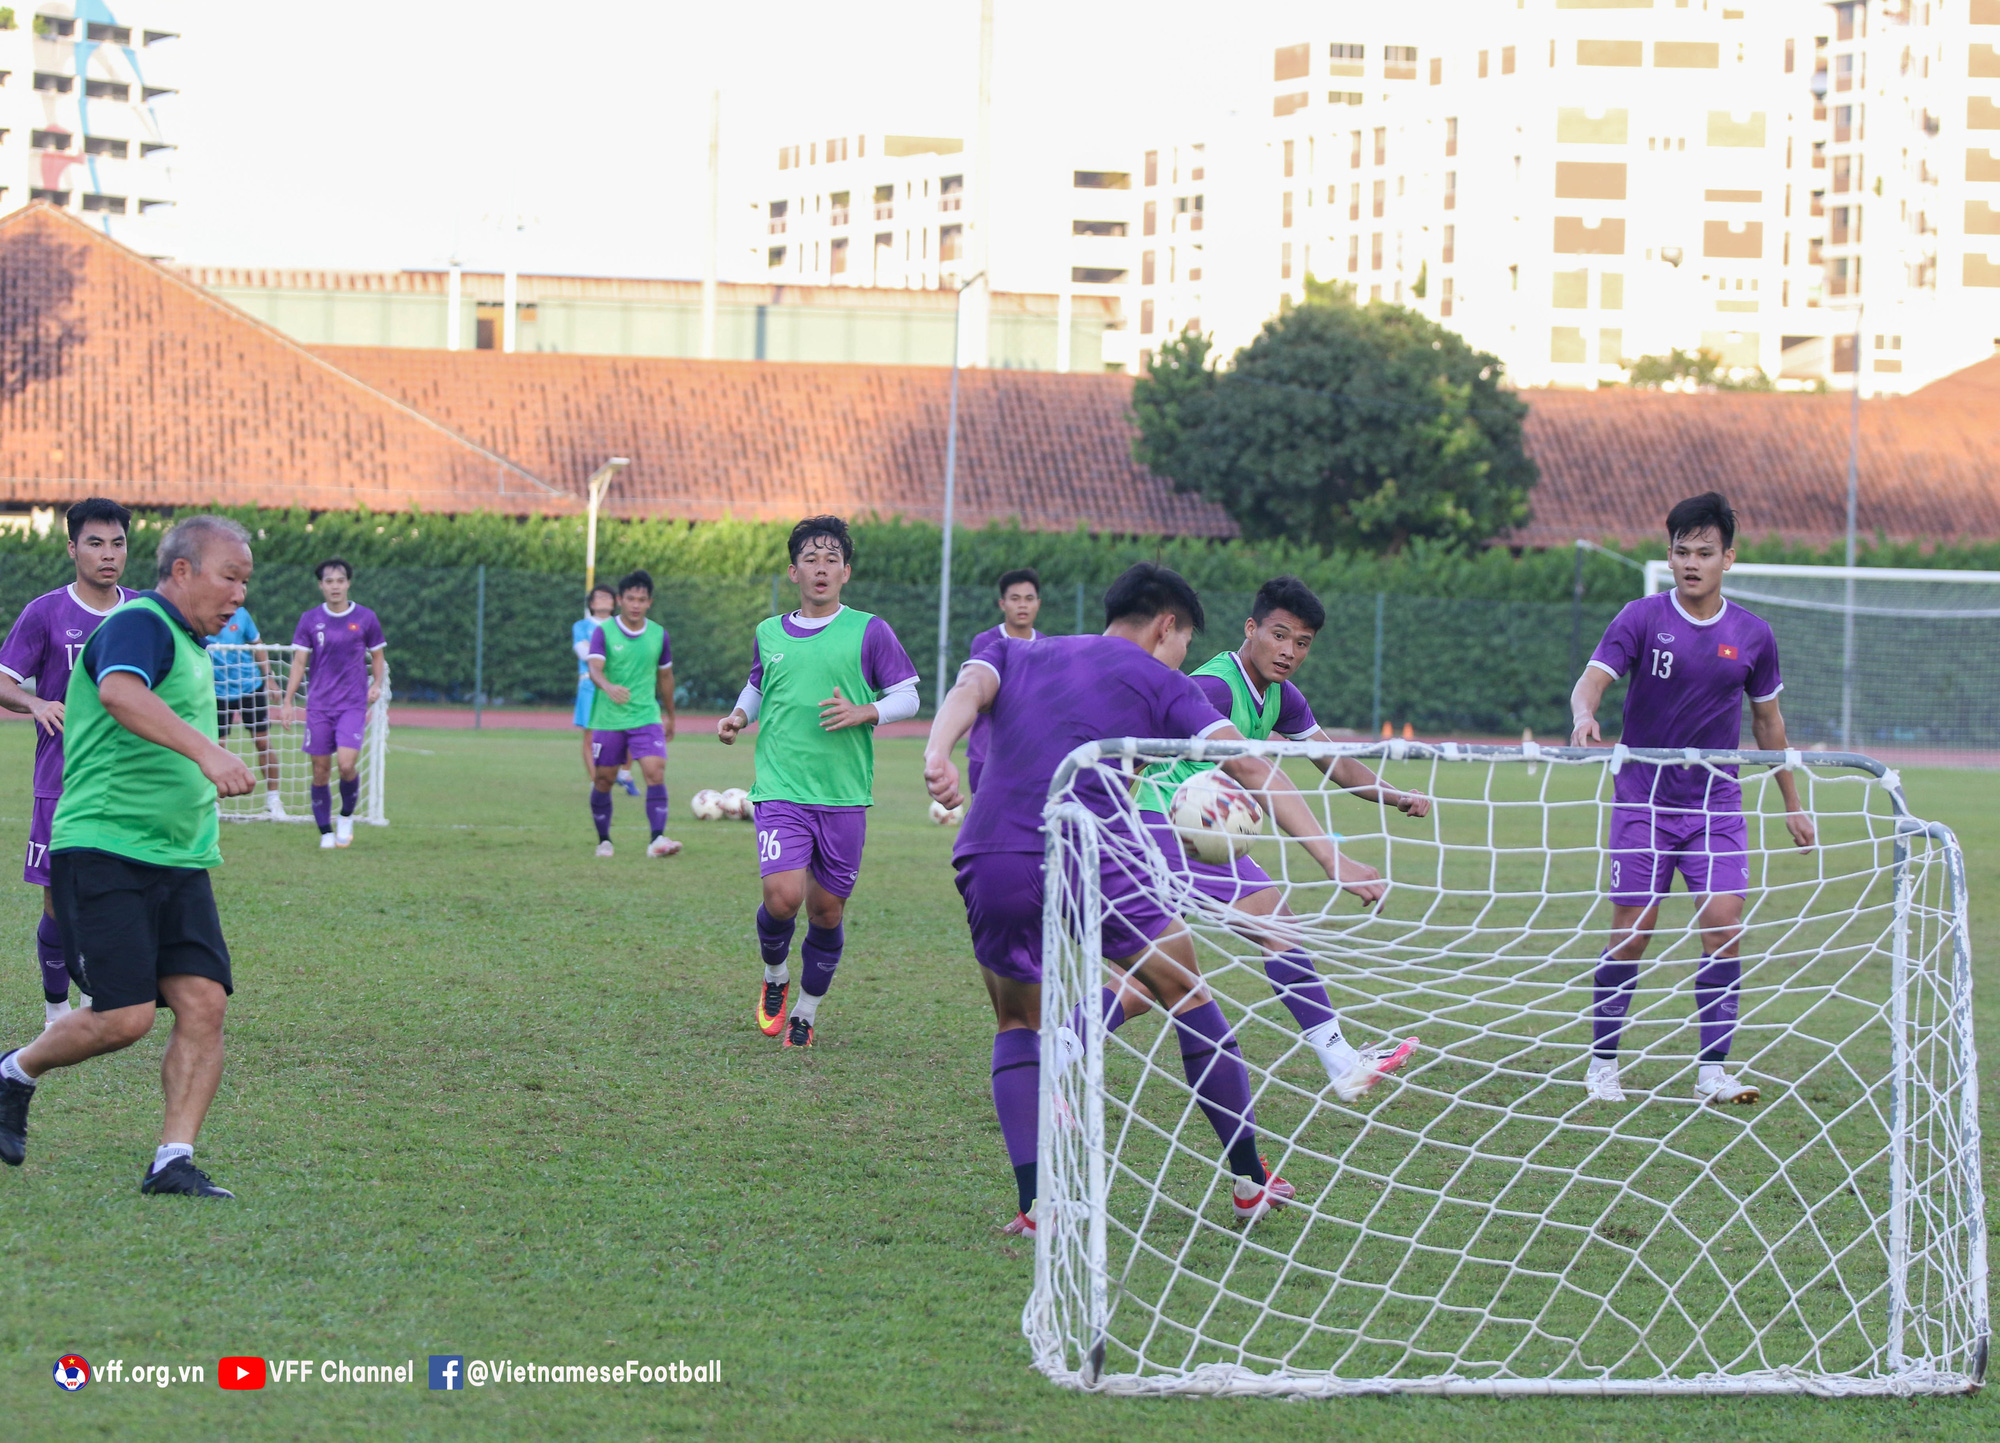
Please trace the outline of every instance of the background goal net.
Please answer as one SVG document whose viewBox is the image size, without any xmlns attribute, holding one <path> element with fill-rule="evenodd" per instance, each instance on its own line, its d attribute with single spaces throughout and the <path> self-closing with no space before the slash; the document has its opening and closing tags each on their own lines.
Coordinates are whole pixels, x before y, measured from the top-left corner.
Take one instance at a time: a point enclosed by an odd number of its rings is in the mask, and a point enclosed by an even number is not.
<svg viewBox="0 0 2000 1443">
<path fill-rule="evenodd" d="M 1982 1379 L 1989 1328 L 1963 856 L 1948 829 L 1910 817 L 1895 773 L 1861 756 L 1524 748 L 1121 741 L 1080 750 L 1057 772 L 1046 819 L 1051 885 L 1045 919 L 1044 1038 L 1082 1003 L 1086 1048 L 1074 1066 L 1044 1066 L 1035 1283 L 1022 1320 L 1039 1370 L 1065 1386 L 1131 1393 L 1906 1393 L 1964 1390 Z M 1710 784 L 1740 761 L 1751 880 L 1731 1072 L 1763 1091 L 1756 1107 L 1701 1106 L 1695 1099 L 1695 970 L 1702 948 L 1685 891 L 1667 899 L 1623 1031 L 1624 1104 L 1588 1101 L 1594 972 L 1607 941 L 1606 840 L 1615 770 L 1691 768 Z M 1335 889 L 1300 845 L 1265 831 L 1251 847 L 1295 914 L 1250 941 L 1242 914 L 1196 893 L 1128 810 L 1107 821 L 1080 802 L 1106 785 L 1127 809 L 1134 763 L 1247 751 L 1284 757 L 1302 788 L 1322 785 L 1304 758 L 1352 754 L 1385 762 L 1388 779 L 1439 798 L 1421 822 L 1325 788 L 1307 794 L 1326 826 L 1393 883 L 1378 911 Z M 1245 1228 L 1232 1217 L 1230 1169 L 1157 1009 L 1107 1034 L 1096 999 L 1107 978 L 1097 939 L 1108 901 L 1099 863 L 1188 921 L 1207 982 L 1233 1027 L 1250 1076 L 1261 1151 L 1297 1198 Z M 1280 944 L 1309 954 L 1354 1045 L 1415 1035 L 1422 1044 L 1400 1076 L 1344 1105 L 1265 974 L 1265 957 Z M 1792 846 L 1772 768 L 1789 764 L 1820 832 L 1814 852 Z"/>
<path fill-rule="evenodd" d="M 222 743 L 249 765 L 259 784 L 250 795 L 219 800 L 223 820 L 310 822 L 310 760 L 301 749 L 305 739 L 302 719 L 286 726 L 280 722 L 280 706 L 295 654 L 290 646 L 271 644 L 220 644 L 209 647 L 218 682 L 218 727 L 228 725 Z M 387 826 L 385 783 L 389 689 L 386 683 L 381 697 L 368 711 L 358 768 L 360 784 L 355 821 Z M 309 675 L 295 702 L 302 717 L 310 682 Z M 282 813 L 271 812 L 268 799 L 273 792 L 280 798 Z"/>
</svg>

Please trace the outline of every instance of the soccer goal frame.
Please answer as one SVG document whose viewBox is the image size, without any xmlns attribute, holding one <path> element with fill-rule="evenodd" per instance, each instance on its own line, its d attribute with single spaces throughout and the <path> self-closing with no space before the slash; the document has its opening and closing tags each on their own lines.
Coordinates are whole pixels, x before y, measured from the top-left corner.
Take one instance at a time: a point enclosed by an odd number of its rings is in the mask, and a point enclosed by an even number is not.
<svg viewBox="0 0 2000 1443">
<path fill-rule="evenodd" d="M 310 763 L 303 750 L 304 722 L 280 723 L 277 709 L 298 652 L 292 646 L 270 643 L 214 644 L 208 650 L 219 668 L 234 659 L 269 666 L 274 688 L 266 703 L 267 741 L 278 763 L 282 814 L 274 815 L 268 808 L 269 781 L 253 733 L 237 718 L 222 744 L 249 766 L 258 784 L 248 796 L 217 799 L 222 821 L 311 823 Z M 373 826 L 389 826 L 386 807 L 386 757 L 392 684 L 387 668 L 378 700 L 368 706 L 358 764 L 359 793 L 353 820 Z M 303 714 L 309 682 L 300 691 L 294 702 Z"/>
<path fill-rule="evenodd" d="M 1042 1069 L 1035 1279 L 1021 1319 L 1037 1370 L 1067 1388 L 1126 1395 L 1936 1394 L 1979 1390 L 1991 1337 L 1964 855 L 1949 828 L 1912 815 L 1896 772 L 1863 754 L 1428 744 L 1119 740 L 1079 747 L 1055 773 L 1046 810 L 1043 1036 L 1083 1009 L 1082 1063 Z M 1592 969 L 1610 914 L 1601 890 L 1613 777 L 1627 766 L 1720 776 L 1723 765 L 1746 768 L 1741 783 L 1752 861 L 1738 1053 L 1768 1094 L 1756 1109 L 1710 1107 L 1663 1086 L 1613 1116 L 1585 1101 Z M 1426 1040 L 1405 1074 L 1350 1106 L 1325 1091 L 1259 969 L 1228 953 L 1244 917 L 1181 886 L 1136 821 L 1123 777 L 1144 762 L 1248 755 L 1291 761 L 1357 756 L 1438 799 L 1423 823 L 1307 780 L 1300 787 L 1345 851 L 1378 866 L 1392 889 L 1377 913 L 1341 899 L 1295 843 L 1266 835 L 1252 848 L 1298 914 L 1284 940 L 1308 949 L 1355 1041 L 1377 1013 Z M 1229 1172 L 1172 1054 L 1171 1028 L 1134 1022 L 1108 1033 L 1096 999 L 1110 973 L 1099 954 L 1106 860 L 1144 879 L 1197 936 L 1205 982 L 1229 1015 L 1249 1068 L 1266 1162 L 1299 1186 L 1292 1204 L 1242 1229 L 1222 1205 Z M 1654 1029 L 1634 1050 L 1657 1074 L 1689 1051 L 1684 961 L 1698 938 L 1690 899 L 1676 892 L 1662 917 L 1632 1019 Z M 1773 778 L 1789 770 L 1822 828 L 1813 854 L 1794 854 Z"/>
</svg>

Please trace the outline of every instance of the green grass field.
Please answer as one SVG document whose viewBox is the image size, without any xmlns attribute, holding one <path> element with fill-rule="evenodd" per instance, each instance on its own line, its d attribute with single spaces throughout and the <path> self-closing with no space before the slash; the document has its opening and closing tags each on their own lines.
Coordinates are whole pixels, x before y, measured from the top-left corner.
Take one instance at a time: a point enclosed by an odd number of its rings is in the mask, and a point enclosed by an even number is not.
<svg viewBox="0 0 2000 1443">
<path fill-rule="evenodd" d="M 321 854 L 308 827 L 232 827 L 218 887 L 237 965 L 228 1072 L 197 1156 L 240 1200 L 205 1206 L 139 1197 L 136 1181 L 156 1139 L 159 1036 L 46 1083 L 35 1108 L 28 1166 L 1 1177 L 0 1385 L 9 1437 L 294 1438 L 968 1437 L 1401 1439 L 1973 1439 L 2000 1432 L 1989 1400 L 1624 1400 L 1123 1401 L 1061 1393 L 1031 1371 L 1018 1326 L 1032 1259 L 996 1233 L 1014 1204 L 986 1084 L 991 1019 L 970 961 L 943 833 L 924 818 L 916 741 L 882 742 L 878 808 L 843 965 L 811 1054 L 786 1053 L 751 1029 L 756 885 L 751 828 L 680 820 L 695 786 L 749 784 L 750 752 L 695 738 L 676 746 L 670 773 L 685 855 L 648 862 L 639 806 L 620 797 L 617 859 L 595 860 L 573 739 L 566 734 L 409 732 L 393 746 L 390 829 L 364 829 L 351 851 Z M 1985 1055 L 2000 1056 L 2000 980 L 1989 960 L 2000 941 L 2000 774 L 1928 772 L 1906 777 L 1914 809 L 1957 827 L 1970 857 Z M 562 1364 L 722 1360 L 720 1385 L 495 1384 L 454 1394 L 429 1392 L 422 1377 L 429 1353 Z M 218 1390 L 215 1361 L 224 1354 L 418 1365 L 413 1385 L 278 1383 L 252 1394 Z M 15 957 L 0 1005 L 0 1046 L 19 1045 L 40 1025 L 30 948 L 35 894 L 14 886 L 0 924 Z M 48 1377 L 66 1351 L 100 1363 L 205 1365 L 209 1380 L 166 1387 L 104 1381 L 67 1396 Z M 0 727 L 0 817 L 13 847 L 26 830 L 29 733 Z"/>
</svg>

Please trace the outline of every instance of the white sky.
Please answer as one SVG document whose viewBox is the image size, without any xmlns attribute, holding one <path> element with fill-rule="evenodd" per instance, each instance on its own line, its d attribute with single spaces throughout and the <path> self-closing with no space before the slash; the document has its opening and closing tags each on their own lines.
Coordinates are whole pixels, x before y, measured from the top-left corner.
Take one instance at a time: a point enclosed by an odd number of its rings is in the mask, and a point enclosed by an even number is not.
<svg viewBox="0 0 2000 1443">
<path fill-rule="evenodd" d="M 179 144 L 178 258 L 200 264 L 383 269 L 440 267 L 455 249 L 468 267 L 497 268 L 503 255 L 494 218 L 516 210 L 529 218 L 519 262 L 526 272 L 698 277 L 703 259 L 707 105 L 711 89 L 723 90 L 722 276 L 729 278 L 749 192 L 729 179 L 759 173 L 779 139 L 866 129 L 968 134 L 977 76 L 978 0 L 707 0 L 604 0 L 587 6 L 500 0 L 355 0 L 331 7 L 254 0 L 184 0 L 177 108 L 166 120 Z M 1253 0 L 1250 10 L 1204 0 L 996 0 L 996 109 L 1030 141 L 1104 127 L 1188 134 L 1258 78 L 1265 20 L 1279 5 Z"/>
</svg>

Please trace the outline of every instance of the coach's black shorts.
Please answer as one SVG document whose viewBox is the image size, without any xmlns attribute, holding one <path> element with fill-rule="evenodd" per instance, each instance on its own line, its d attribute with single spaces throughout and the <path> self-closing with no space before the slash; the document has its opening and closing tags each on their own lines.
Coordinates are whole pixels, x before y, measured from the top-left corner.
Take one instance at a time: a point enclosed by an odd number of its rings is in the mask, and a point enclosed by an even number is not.
<svg viewBox="0 0 2000 1443">
<path fill-rule="evenodd" d="M 97 850 L 63 850 L 50 854 L 51 893 L 69 974 L 99 1012 L 160 1001 L 159 978 L 170 974 L 208 977 L 233 993 L 232 972 L 207 870 L 149 865 Z"/>
<path fill-rule="evenodd" d="M 247 731 L 256 735 L 264 735 L 268 730 L 268 700 L 262 690 L 240 696 L 217 698 L 217 724 L 219 737 L 227 737 L 231 728 L 232 714 L 240 717 Z"/>
</svg>

